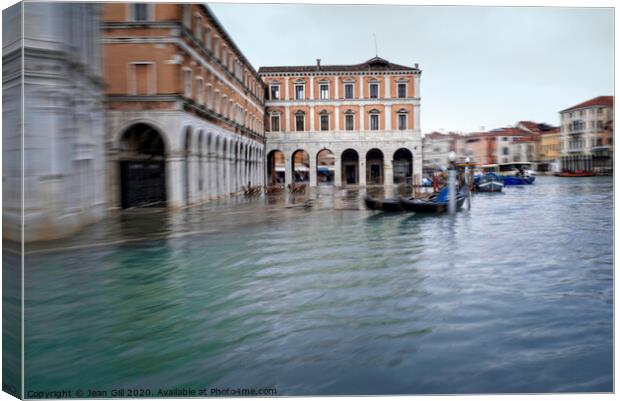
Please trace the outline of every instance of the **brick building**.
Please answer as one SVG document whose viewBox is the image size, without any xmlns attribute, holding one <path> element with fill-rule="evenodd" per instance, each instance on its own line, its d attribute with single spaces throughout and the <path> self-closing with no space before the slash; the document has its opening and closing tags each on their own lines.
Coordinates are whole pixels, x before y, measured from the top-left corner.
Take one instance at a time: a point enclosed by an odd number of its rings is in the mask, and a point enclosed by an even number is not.
<svg viewBox="0 0 620 401">
<path fill-rule="evenodd" d="M 102 25 L 104 64 L 104 77 L 106 82 L 108 171 L 109 205 L 127 207 L 148 204 L 165 204 L 171 208 L 203 201 L 213 197 L 238 192 L 246 183 L 262 184 L 264 137 L 263 127 L 264 101 L 264 85 L 254 69 L 207 6 L 198 4 L 135 3 L 107 3 L 103 6 Z"/>
<path fill-rule="evenodd" d="M 341 185 L 363 185 L 402 183 L 421 179 L 422 167 L 422 155 L 420 125 L 420 68 L 394 64 L 377 56 L 363 63 L 354 65 L 321 65 L 319 60 L 311 66 L 260 67 L 259 72 L 267 87 L 266 112 L 266 134 L 267 180 L 272 183 L 277 181 L 276 156 L 281 151 L 285 161 L 285 182 L 306 181 L 312 186 L 322 183 Z M 305 169 L 310 174 L 302 174 Z"/>
</svg>

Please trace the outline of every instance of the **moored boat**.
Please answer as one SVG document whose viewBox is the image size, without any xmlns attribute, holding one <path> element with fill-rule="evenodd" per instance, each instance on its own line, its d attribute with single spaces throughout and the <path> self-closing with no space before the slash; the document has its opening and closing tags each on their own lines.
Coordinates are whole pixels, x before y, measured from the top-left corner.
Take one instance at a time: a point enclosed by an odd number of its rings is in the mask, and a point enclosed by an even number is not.
<svg viewBox="0 0 620 401">
<path fill-rule="evenodd" d="M 503 179 L 501 175 L 495 173 L 489 172 L 482 176 L 476 177 L 474 180 L 474 187 L 476 191 L 481 192 L 501 192 L 504 186 Z"/>
<path fill-rule="evenodd" d="M 420 213 L 442 213 L 448 211 L 449 206 L 449 202 L 447 189 L 443 189 L 438 195 L 431 196 L 429 199 L 413 198 L 400 198 L 401 207 L 406 211 Z M 466 198 L 465 194 L 457 193 L 456 204 L 456 209 L 457 211 L 461 209 Z"/>
<path fill-rule="evenodd" d="M 365 204 L 368 209 L 373 210 L 388 212 L 399 212 L 403 211 L 402 207 L 399 200 L 393 198 L 377 199 L 367 196 L 364 199 Z"/>
<path fill-rule="evenodd" d="M 555 174 L 556 176 L 561 177 L 591 177 L 597 175 L 593 172 L 581 171 L 575 171 L 573 172 L 567 171 L 563 172 L 559 172 Z"/>
<path fill-rule="evenodd" d="M 528 185 L 532 184 L 535 180 L 535 176 L 516 176 L 506 175 L 508 176 L 504 176 L 504 178 L 503 182 L 505 186 L 512 185 Z"/>
</svg>

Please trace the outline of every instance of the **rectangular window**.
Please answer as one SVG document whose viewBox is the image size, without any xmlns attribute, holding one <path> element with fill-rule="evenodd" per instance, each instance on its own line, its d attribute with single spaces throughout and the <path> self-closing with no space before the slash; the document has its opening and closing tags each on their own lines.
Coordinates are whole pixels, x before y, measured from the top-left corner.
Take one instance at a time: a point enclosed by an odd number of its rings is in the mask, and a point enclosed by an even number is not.
<svg viewBox="0 0 620 401">
<path fill-rule="evenodd" d="M 405 114 L 399 114 L 398 117 L 398 129 L 401 130 L 406 130 L 407 126 L 407 115 Z"/>
<path fill-rule="evenodd" d="M 603 124 L 602 126 L 602 120 L 597 120 L 597 128 L 602 128 Z"/>
<path fill-rule="evenodd" d="M 347 131 L 351 131 L 354 130 L 354 115 L 352 114 L 349 114 L 345 115 L 345 128 Z"/>
<path fill-rule="evenodd" d="M 303 100 L 305 99 L 304 92 L 304 85 L 295 85 L 295 99 L 298 100 Z"/>
<path fill-rule="evenodd" d="M 354 88 L 353 84 L 349 83 L 347 84 L 345 84 L 345 99 L 353 99 L 354 95 Z"/>
<path fill-rule="evenodd" d="M 278 132 L 280 131 L 280 116 L 278 115 L 272 115 L 271 118 L 271 131 Z"/>
<path fill-rule="evenodd" d="M 296 131 L 304 131 L 305 115 L 303 114 L 297 114 L 296 117 Z"/>
<path fill-rule="evenodd" d="M 203 79 L 199 77 L 199 78 L 196 79 L 197 91 L 197 99 L 196 99 L 199 104 L 204 104 L 204 90 Z"/>
<path fill-rule="evenodd" d="M 273 100 L 278 100 L 279 98 L 279 92 L 280 86 L 278 85 L 271 85 L 270 88 L 270 99 Z"/>
<path fill-rule="evenodd" d="M 206 49 L 210 51 L 211 49 L 211 30 L 208 28 L 206 28 L 205 31 L 205 35 L 204 42 Z"/>
<path fill-rule="evenodd" d="M 321 114 L 320 117 L 320 127 L 321 131 L 328 131 L 329 129 L 329 115 L 325 114 Z"/>
<path fill-rule="evenodd" d="M 194 37 L 199 40 L 200 40 L 202 35 L 201 32 L 202 24 L 202 20 L 200 16 L 199 15 L 195 15 L 194 18 Z"/>
<path fill-rule="evenodd" d="M 138 3 L 132 5 L 133 9 L 133 17 L 134 21 L 147 21 L 148 19 L 148 4 L 144 3 Z"/>
<path fill-rule="evenodd" d="M 370 117 L 370 130 L 379 130 L 379 115 L 377 114 L 371 114 Z"/>
<path fill-rule="evenodd" d="M 398 98 L 406 98 L 407 96 L 407 87 L 406 83 L 399 83 L 398 86 Z"/>
<path fill-rule="evenodd" d="M 379 88 L 379 84 L 377 83 L 371 83 L 370 86 L 370 98 L 378 98 Z"/>
<path fill-rule="evenodd" d="M 320 95 L 320 99 L 328 99 L 329 97 L 329 85 L 327 84 L 320 84 L 319 87 Z"/>
<path fill-rule="evenodd" d="M 152 64 L 134 64 L 134 70 L 135 94 L 142 95 L 151 93 L 150 87 L 150 83 L 152 79 L 151 75 L 152 73 Z"/>
<path fill-rule="evenodd" d="M 503 147 L 502 150 L 502 154 L 504 155 L 508 155 L 509 151 L 510 150 L 506 147 Z"/>
<path fill-rule="evenodd" d="M 191 70 L 187 69 L 183 71 L 184 92 L 185 97 L 191 97 L 192 93 L 192 87 L 191 74 L 192 74 Z"/>
</svg>

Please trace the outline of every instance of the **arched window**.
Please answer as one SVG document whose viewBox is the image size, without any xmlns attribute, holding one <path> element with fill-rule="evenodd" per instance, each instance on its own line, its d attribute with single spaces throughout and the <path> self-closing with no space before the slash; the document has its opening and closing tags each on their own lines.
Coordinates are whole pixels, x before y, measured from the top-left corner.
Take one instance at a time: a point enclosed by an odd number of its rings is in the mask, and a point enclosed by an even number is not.
<svg viewBox="0 0 620 401">
<path fill-rule="evenodd" d="M 398 126 L 398 130 L 406 130 L 407 128 L 407 110 L 403 109 L 399 109 L 397 113 L 397 117 L 398 121 L 397 120 Z"/>
<path fill-rule="evenodd" d="M 329 114 L 327 110 L 323 110 L 319 113 L 320 123 L 320 130 L 323 131 L 328 131 L 329 129 Z"/>
<path fill-rule="evenodd" d="M 369 126 L 370 130 L 379 130 L 379 117 L 380 113 L 378 109 L 373 109 L 369 111 Z"/>
<path fill-rule="evenodd" d="M 353 131 L 355 128 L 354 120 L 355 118 L 355 114 L 352 110 L 348 109 L 344 114 L 345 114 L 345 130 L 349 131 Z"/>
</svg>

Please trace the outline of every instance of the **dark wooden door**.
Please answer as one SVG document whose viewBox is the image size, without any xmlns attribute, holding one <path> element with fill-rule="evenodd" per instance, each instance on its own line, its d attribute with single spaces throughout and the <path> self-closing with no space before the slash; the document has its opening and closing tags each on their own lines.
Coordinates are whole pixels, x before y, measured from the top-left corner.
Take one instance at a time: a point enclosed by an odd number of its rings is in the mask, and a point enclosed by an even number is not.
<svg viewBox="0 0 620 401">
<path fill-rule="evenodd" d="M 165 206 L 166 200 L 165 161 L 121 161 L 121 180 L 122 208 L 137 207 L 160 207 Z"/>
</svg>

